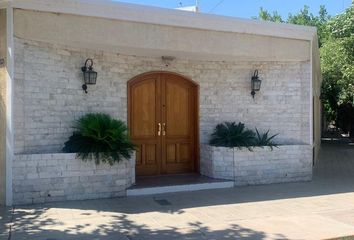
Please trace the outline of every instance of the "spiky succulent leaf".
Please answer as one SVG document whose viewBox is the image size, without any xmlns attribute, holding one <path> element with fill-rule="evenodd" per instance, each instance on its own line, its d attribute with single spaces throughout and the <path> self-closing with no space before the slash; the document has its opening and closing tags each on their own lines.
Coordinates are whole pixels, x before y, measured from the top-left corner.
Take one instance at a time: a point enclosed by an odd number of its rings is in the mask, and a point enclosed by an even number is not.
<svg viewBox="0 0 354 240">
<path fill-rule="evenodd" d="M 279 134 L 275 134 L 271 136 L 269 136 L 269 130 L 266 132 L 262 134 L 260 134 L 257 128 L 254 129 L 256 129 L 255 146 L 257 146 L 261 147 L 266 146 L 270 148 L 271 149 L 273 149 L 273 147 L 277 147 L 278 146 L 277 144 L 273 142 L 273 139 Z"/>
</svg>

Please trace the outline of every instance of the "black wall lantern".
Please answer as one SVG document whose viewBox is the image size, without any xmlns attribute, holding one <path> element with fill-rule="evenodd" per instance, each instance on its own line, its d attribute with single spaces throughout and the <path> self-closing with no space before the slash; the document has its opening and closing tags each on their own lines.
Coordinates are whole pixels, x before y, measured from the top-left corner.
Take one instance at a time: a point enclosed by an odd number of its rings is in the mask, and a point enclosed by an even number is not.
<svg viewBox="0 0 354 240">
<path fill-rule="evenodd" d="M 261 82 L 262 82 L 258 77 L 258 70 L 255 70 L 253 77 L 252 75 L 251 84 L 251 90 L 252 88 L 251 94 L 253 98 L 256 93 L 256 91 L 259 91 L 261 87 Z"/>
<path fill-rule="evenodd" d="M 82 86 L 82 88 L 87 94 L 87 85 L 92 85 L 96 84 L 97 76 L 97 71 L 96 73 L 93 69 L 93 60 L 89 58 L 87 60 L 86 58 L 85 64 L 81 69 L 83 73 L 84 83 Z M 89 61 L 91 63 L 88 65 Z"/>
</svg>

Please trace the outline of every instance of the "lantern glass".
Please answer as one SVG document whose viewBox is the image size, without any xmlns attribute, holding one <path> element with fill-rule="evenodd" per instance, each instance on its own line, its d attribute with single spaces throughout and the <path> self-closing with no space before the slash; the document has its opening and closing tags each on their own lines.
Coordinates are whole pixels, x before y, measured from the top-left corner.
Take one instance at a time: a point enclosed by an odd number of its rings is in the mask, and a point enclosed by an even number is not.
<svg viewBox="0 0 354 240">
<path fill-rule="evenodd" d="M 253 78 L 255 79 L 252 79 L 252 90 L 255 91 L 259 91 L 261 87 L 261 80 L 257 78 Z"/>
<path fill-rule="evenodd" d="M 91 85 L 96 84 L 97 74 L 98 73 L 92 70 L 88 70 L 83 73 L 84 75 L 84 80 L 85 84 Z"/>
</svg>

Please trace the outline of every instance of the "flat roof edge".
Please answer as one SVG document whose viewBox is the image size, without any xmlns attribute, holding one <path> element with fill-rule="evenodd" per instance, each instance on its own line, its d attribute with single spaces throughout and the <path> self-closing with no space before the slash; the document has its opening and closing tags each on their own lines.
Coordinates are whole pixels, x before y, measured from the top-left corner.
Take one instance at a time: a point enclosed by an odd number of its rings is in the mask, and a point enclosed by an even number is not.
<svg viewBox="0 0 354 240">
<path fill-rule="evenodd" d="M 10 7 L 28 10 L 34 10 L 48 12 L 70 14 L 91 17 L 96 17 L 127 21 L 186 28 L 190 28 L 203 30 L 241 33 L 304 40 L 312 40 L 317 31 L 315 27 L 304 26 L 289 24 L 284 24 L 248 19 L 230 17 L 201 13 L 194 13 L 185 11 L 132 4 L 117 2 L 110 0 L 58 0 L 54 1 L 48 0 L 0 0 L 0 7 Z"/>
<path fill-rule="evenodd" d="M 9 7 L 11 4 L 11 0 L 0 0 L 0 9 L 3 9 Z"/>
</svg>

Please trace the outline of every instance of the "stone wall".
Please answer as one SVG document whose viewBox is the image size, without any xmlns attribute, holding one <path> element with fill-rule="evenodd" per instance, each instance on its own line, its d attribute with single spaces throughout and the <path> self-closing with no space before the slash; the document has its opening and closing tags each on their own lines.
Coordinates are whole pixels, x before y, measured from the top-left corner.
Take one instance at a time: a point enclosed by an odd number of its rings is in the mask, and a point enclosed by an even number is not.
<svg viewBox="0 0 354 240">
<path fill-rule="evenodd" d="M 13 204 L 27 204 L 57 201 L 89 199 L 114 197 L 126 195 L 126 189 L 135 182 L 135 156 L 130 160 L 125 160 L 112 166 L 105 164 L 96 165 L 91 161 L 85 162 L 80 159 L 76 159 L 74 154 L 66 154 L 61 153 L 57 154 L 39 154 L 15 155 L 13 165 Z"/>
<path fill-rule="evenodd" d="M 202 144 L 200 150 L 200 157 L 204 160 L 200 162 L 200 174 L 207 176 L 214 178 L 221 179 L 234 180 L 234 148 L 218 147 L 213 147 L 208 145 Z"/>
<path fill-rule="evenodd" d="M 285 144 L 309 144 L 310 138 L 310 62 L 271 62 L 244 62 L 198 61 L 178 59 L 166 67 L 160 58 L 129 56 L 111 52 L 106 52 L 68 47 L 63 45 L 46 43 L 22 39 L 15 37 L 15 86 L 14 109 L 15 153 L 19 154 L 28 153 L 45 153 L 60 152 L 64 143 L 72 133 L 73 120 L 88 112 L 104 112 L 123 120 L 127 120 L 127 81 L 138 74 L 155 70 L 162 70 L 180 73 L 194 80 L 200 87 L 199 107 L 200 121 L 200 143 L 208 143 L 209 136 L 216 124 L 225 121 L 242 121 L 249 127 L 256 127 L 261 130 L 270 129 L 272 134 L 279 133 L 278 142 Z M 84 62 L 89 57 L 94 59 L 94 67 L 98 74 L 97 84 L 89 87 L 87 95 L 80 88 L 83 83 L 80 69 Z M 263 79 L 261 91 L 252 99 L 250 92 L 250 80 L 255 69 L 259 69 L 259 76 Z"/>
<path fill-rule="evenodd" d="M 277 147 L 272 150 L 268 147 L 264 148 L 257 147 L 250 151 L 246 148 L 241 149 L 235 148 L 215 147 L 207 145 L 201 145 L 201 158 L 206 160 L 201 162 L 201 174 L 214 178 L 234 180 L 236 186 L 289 182 L 308 181 L 312 179 L 312 147 L 309 145 L 285 145 Z"/>
</svg>

